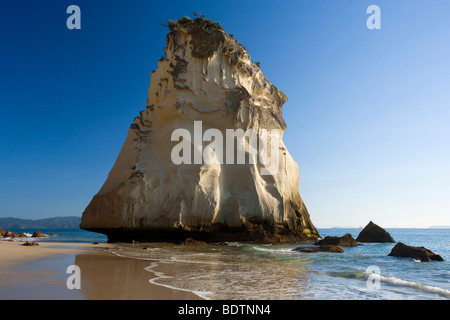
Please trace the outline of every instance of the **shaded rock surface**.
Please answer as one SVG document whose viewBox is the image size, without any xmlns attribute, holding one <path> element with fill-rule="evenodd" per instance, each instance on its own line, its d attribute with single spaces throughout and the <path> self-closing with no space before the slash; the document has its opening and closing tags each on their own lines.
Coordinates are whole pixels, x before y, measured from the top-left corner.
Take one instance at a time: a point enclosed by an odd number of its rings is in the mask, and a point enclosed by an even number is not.
<svg viewBox="0 0 450 320">
<path fill-rule="evenodd" d="M 351 247 L 354 246 L 358 246 L 358 242 L 353 238 L 351 234 L 348 233 L 341 237 L 333 236 L 327 236 L 323 239 L 320 240 L 315 243 L 315 245 L 321 245 L 319 246 L 326 245 L 347 246 Z"/>
<path fill-rule="evenodd" d="M 366 227 L 361 231 L 356 239 L 359 242 L 371 242 L 390 243 L 394 243 L 396 242 L 386 230 L 381 227 L 370 221 Z"/>
<path fill-rule="evenodd" d="M 436 261 L 443 261 L 443 258 L 439 255 L 434 253 L 430 250 L 423 247 L 415 247 L 404 244 L 400 242 L 396 244 L 388 255 L 388 256 L 403 257 L 409 257 L 423 262 Z"/>
<path fill-rule="evenodd" d="M 170 32 L 166 38 L 165 56 L 159 60 L 157 69 L 151 74 L 147 105 L 134 120 L 118 157 L 106 181 L 85 210 L 82 217 L 81 229 L 107 234 L 109 242 L 120 241 L 182 241 L 188 237 L 207 242 L 233 241 L 272 242 L 290 242 L 315 240 L 319 235 L 299 194 L 299 169 L 283 143 L 282 138 L 286 125 L 282 116 L 282 106 L 287 100 L 287 96 L 266 79 L 258 66 L 253 63 L 246 49 L 217 25 L 201 17 L 192 20 L 186 18 L 170 23 Z M 279 142 L 273 150 L 272 159 L 279 159 L 277 172 L 270 171 L 273 163 L 261 163 L 257 153 L 252 164 L 249 159 L 256 155 L 244 137 L 233 139 L 243 144 L 244 163 L 236 164 L 223 158 L 226 153 L 217 152 L 209 154 L 213 161 L 187 161 L 175 164 L 172 157 L 174 148 L 179 147 L 181 139 L 171 139 L 175 129 L 185 130 L 193 139 L 211 129 L 219 130 L 225 139 L 227 130 L 255 131 L 266 130 L 276 132 Z M 195 159 L 216 137 L 211 137 L 194 146 L 188 141 L 191 152 L 189 159 Z M 200 134 L 196 129 L 194 121 L 201 121 Z M 269 171 L 274 174 L 262 174 Z"/>
</svg>

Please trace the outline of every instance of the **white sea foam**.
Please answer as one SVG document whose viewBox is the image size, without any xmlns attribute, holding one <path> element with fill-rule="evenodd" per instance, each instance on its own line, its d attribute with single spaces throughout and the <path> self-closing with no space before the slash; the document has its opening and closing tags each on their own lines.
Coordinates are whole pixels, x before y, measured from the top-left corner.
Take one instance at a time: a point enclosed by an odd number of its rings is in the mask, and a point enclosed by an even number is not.
<svg viewBox="0 0 450 320">
<path fill-rule="evenodd" d="M 296 253 L 290 248 L 274 249 L 270 249 L 261 247 L 257 247 L 255 246 L 252 248 L 258 251 L 264 252 L 277 253 L 292 254 Z"/>
<path fill-rule="evenodd" d="M 419 290 L 423 292 L 435 294 L 448 298 L 450 298 L 450 290 L 442 288 L 435 286 L 428 285 L 412 281 L 410 281 L 390 276 L 379 275 L 381 283 L 389 284 L 389 285 L 406 287 Z M 370 273 L 366 273 L 366 275 L 373 275 Z"/>
<path fill-rule="evenodd" d="M 32 241 L 36 241 L 39 239 L 43 239 L 41 238 L 33 238 L 31 233 L 25 233 L 26 236 L 24 237 L 3 237 L 0 241 L 7 241 L 12 240 L 18 242 Z M 45 239 L 46 238 L 49 236 L 45 235 Z"/>
<path fill-rule="evenodd" d="M 369 251 L 366 245 L 350 249 L 343 255 L 308 255 L 308 259 L 292 251 L 293 245 L 267 245 L 243 244 L 239 249 L 222 246 L 188 247 L 164 244 L 154 244 L 150 250 L 143 250 L 140 245 L 124 245 L 114 250 L 115 255 L 149 261 L 145 270 L 151 273 L 148 278 L 150 283 L 172 289 L 192 293 L 204 299 L 322 299 L 333 299 L 337 296 L 344 299 L 376 299 L 429 298 L 433 299 L 450 298 L 450 290 L 441 287 L 441 279 L 448 279 L 448 273 L 445 264 L 437 264 L 433 270 L 440 273 L 436 281 L 424 273 L 422 283 L 400 279 L 409 277 L 411 270 L 398 271 L 394 268 L 388 268 L 387 264 L 391 263 L 385 252 L 390 250 L 389 246 L 375 245 Z M 396 277 L 380 275 L 381 290 L 366 290 L 365 282 L 369 274 L 359 268 L 367 263 L 380 265 L 381 272 L 390 273 Z M 428 264 L 412 264 L 406 260 L 402 260 L 409 268 L 420 270 Z M 329 276 L 334 277 L 331 282 Z"/>
<path fill-rule="evenodd" d="M 156 277 L 154 278 L 149 280 L 149 282 L 155 285 L 162 286 L 173 290 L 177 290 L 181 291 L 194 293 L 196 295 L 206 300 L 211 300 L 213 296 L 214 292 L 203 291 L 191 290 L 177 287 L 165 284 L 159 283 L 158 280 L 165 279 L 170 279 L 174 277 L 167 276 L 165 273 L 156 271 L 152 268 L 154 268 L 158 266 L 160 262 L 153 262 L 150 266 L 145 268 L 145 270 L 150 272 L 154 274 Z"/>
<path fill-rule="evenodd" d="M 211 300 L 214 294 L 213 292 L 193 290 L 188 289 L 166 284 L 161 282 L 161 280 L 168 279 L 173 279 L 173 277 L 167 275 L 163 272 L 153 270 L 162 263 L 166 263 L 170 264 L 177 263 L 184 263 L 205 264 L 212 265 L 217 263 L 211 262 L 207 262 L 184 260 L 179 260 L 174 257 L 170 257 L 166 259 L 162 258 L 156 258 L 148 257 L 140 255 L 130 255 L 130 252 L 122 253 L 116 250 L 111 250 L 111 252 L 117 256 L 127 258 L 131 257 L 135 259 L 142 260 L 152 261 L 148 267 L 143 269 L 155 275 L 156 277 L 149 280 L 149 282 L 155 285 L 165 287 L 174 290 L 182 291 L 186 292 L 190 292 L 198 296 L 203 299 L 207 300 Z M 162 248 L 154 248 L 160 250 Z"/>
</svg>

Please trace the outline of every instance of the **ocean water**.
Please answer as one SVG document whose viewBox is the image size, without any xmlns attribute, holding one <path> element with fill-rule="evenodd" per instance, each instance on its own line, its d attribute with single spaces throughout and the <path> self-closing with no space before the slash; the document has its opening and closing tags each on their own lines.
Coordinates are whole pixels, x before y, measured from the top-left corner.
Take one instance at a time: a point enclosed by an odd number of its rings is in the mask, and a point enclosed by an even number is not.
<svg viewBox="0 0 450 320">
<path fill-rule="evenodd" d="M 396 300 L 413 299 L 417 300 L 450 299 L 450 229 L 387 229 L 396 241 L 415 246 L 423 246 L 442 256 L 445 261 L 419 262 L 409 258 L 399 258 L 387 256 L 395 244 L 369 243 L 356 247 L 343 247 L 345 253 L 303 253 L 292 251 L 295 247 L 311 245 L 311 243 L 285 244 L 280 245 L 239 243 L 229 246 L 210 245 L 206 246 L 183 246 L 165 243 L 137 244 L 119 244 L 112 252 L 118 256 L 148 261 L 149 281 L 155 284 L 179 290 L 192 292 L 205 299 L 273 300 L 320 299 L 379 299 Z M 40 241 L 73 242 L 106 242 L 107 238 L 103 235 L 76 229 L 44 230 L 44 233 L 56 235 L 36 240 Z M 349 232 L 355 239 L 362 229 L 318 229 L 321 236 L 341 236 Z M 148 245 L 149 251 L 143 248 Z M 10 230 L 16 232 L 24 230 Z"/>
<path fill-rule="evenodd" d="M 311 245 L 310 243 L 276 245 L 240 243 L 235 246 L 193 246 L 189 247 L 166 244 L 151 244 L 149 250 L 144 250 L 142 245 L 122 245 L 114 252 L 121 256 L 149 260 L 149 266 L 145 269 L 157 276 L 150 280 L 152 283 L 181 290 L 190 291 L 206 299 L 334 299 L 380 299 L 395 300 L 414 299 L 418 300 L 441 299 L 450 299 L 450 229 L 387 229 L 396 240 L 409 245 L 426 247 L 444 258 L 445 262 L 418 262 L 413 259 L 391 257 L 387 256 L 395 244 L 366 244 L 356 247 L 344 247 L 344 253 L 302 253 L 291 251 L 295 247 Z M 341 236 L 349 232 L 355 239 L 362 229 L 318 229 L 322 237 L 330 235 Z"/>
<path fill-rule="evenodd" d="M 28 236 L 23 238 L 18 237 L 13 239 L 14 241 L 23 242 L 27 241 L 46 242 L 64 242 L 87 243 L 92 243 L 96 241 L 100 243 L 107 243 L 107 238 L 105 235 L 93 232 L 89 232 L 81 229 L 67 229 L 63 228 L 57 229 L 13 229 L 7 228 L 7 230 L 16 233 L 24 233 Z M 32 238 L 32 234 L 36 231 L 43 232 L 46 236 L 42 238 Z M 10 240 L 10 238 L 2 238 L 0 241 L 5 241 Z"/>
</svg>

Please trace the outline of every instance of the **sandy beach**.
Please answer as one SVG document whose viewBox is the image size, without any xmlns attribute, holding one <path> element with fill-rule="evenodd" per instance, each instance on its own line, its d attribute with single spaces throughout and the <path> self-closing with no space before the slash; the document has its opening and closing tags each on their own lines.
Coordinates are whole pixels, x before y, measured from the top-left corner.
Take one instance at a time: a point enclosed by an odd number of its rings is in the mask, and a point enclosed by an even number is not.
<svg viewBox="0 0 450 320">
<path fill-rule="evenodd" d="M 72 243 L 40 242 L 38 246 L 27 247 L 21 242 L 0 241 L 0 299 L 5 300 L 9 299 L 72 300 L 102 300 L 106 299 L 119 300 L 196 300 L 200 298 L 193 293 L 171 289 L 152 284 L 148 281 L 156 276 L 144 269 L 149 266 L 149 261 L 119 257 L 108 251 L 114 244 L 104 244 L 96 245 L 85 243 Z M 67 289 L 67 280 L 72 274 L 67 272 L 67 268 L 72 265 L 77 265 L 80 269 L 81 289 Z"/>
</svg>

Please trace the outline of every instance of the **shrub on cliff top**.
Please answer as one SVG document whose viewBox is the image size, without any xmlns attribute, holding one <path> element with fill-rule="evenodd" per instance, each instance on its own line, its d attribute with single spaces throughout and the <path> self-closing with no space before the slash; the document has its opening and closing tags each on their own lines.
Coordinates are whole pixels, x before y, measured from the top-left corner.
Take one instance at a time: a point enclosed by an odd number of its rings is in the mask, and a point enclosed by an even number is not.
<svg viewBox="0 0 450 320">
<path fill-rule="evenodd" d="M 200 27 L 205 30 L 223 30 L 222 26 L 218 22 L 214 22 L 214 21 L 210 19 L 206 19 L 204 15 L 194 12 L 195 17 L 192 21 L 191 17 L 185 16 L 180 19 L 175 21 L 170 19 L 167 24 L 164 25 L 172 31 L 176 30 L 178 27 L 183 26 L 192 29 L 190 28 Z"/>
</svg>

